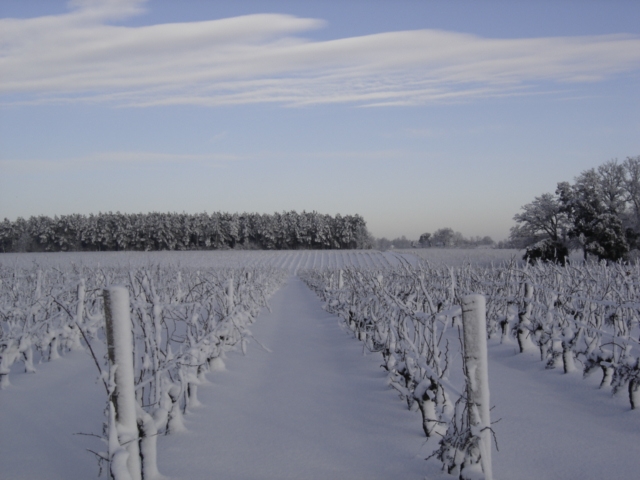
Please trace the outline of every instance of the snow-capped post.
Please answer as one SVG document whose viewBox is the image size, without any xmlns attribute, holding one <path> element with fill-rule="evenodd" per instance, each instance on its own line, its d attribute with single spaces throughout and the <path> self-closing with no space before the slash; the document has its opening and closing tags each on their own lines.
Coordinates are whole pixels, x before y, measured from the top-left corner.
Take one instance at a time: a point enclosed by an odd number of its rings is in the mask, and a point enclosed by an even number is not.
<svg viewBox="0 0 640 480">
<path fill-rule="evenodd" d="M 637 358 L 635 367 L 636 373 L 631 379 L 628 386 L 629 398 L 632 410 L 638 409 L 640 406 L 640 358 Z"/>
<path fill-rule="evenodd" d="M 78 303 L 73 323 L 69 325 L 70 332 L 67 346 L 72 350 L 83 350 L 81 339 L 82 334 L 79 326 L 83 324 L 84 310 L 84 306 L 86 291 L 86 286 L 85 279 L 81 278 L 77 288 Z"/>
<path fill-rule="evenodd" d="M 490 401 L 488 372 L 486 317 L 486 301 L 483 295 L 477 294 L 472 294 L 462 297 L 463 338 L 464 342 L 464 359 L 468 404 L 469 424 L 473 430 L 479 431 L 479 438 L 480 462 L 485 480 L 492 480 L 490 413 Z"/>
<path fill-rule="evenodd" d="M 533 307 L 532 303 L 534 291 L 533 287 L 529 282 L 525 283 L 524 308 L 519 314 L 519 322 L 517 330 L 517 336 L 520 352 L 522 353 L 531 346 L 533 345 L 530 337 L 531 335 L 531 320 L 530 320 Z"/>
<path fill-rule="evenodd" d="M 9 380 L 10 368 L 11 366 L 19 355 L 19 348 L 15 341 L 9 339 L 2 345 L 5 349 L 0 350 L 0 390 L 4 389 L 11 385 Z"/>
<path fill-rule="evenodd" d="M 160 475 L 157 466 L 157 449 L 156 445 L 157 441 L 158 430 L 153 418 L 144 410 L 137 404 L 137 417 L 140 440 L 141 466 L 143 479 L 151 479 L 156 478 Z"/>
<path fill-rule="evenodd" d="M 115 408 L 115 417 L 119 443 L 125 447 L 129 454 L 127 461 L 127 466 L 132 480 L 141 480 L 141 466 L 140 459 L 134 379 L 133 350 L 132 325 L 129 306 L 129 292 L 125 286 L 113 286 L 103 290 L 109 365 L 110 369 L 116 368 L 114 377 L 115 387 L 111 399 Z"/>
<path fill-rule="evenodd" d="M 78 303 L 76 311 L 76 316 L 75 321 L 78 327 L 83 323 L 84 310 L 84 306 L 86 291 L 86 283 L 84 278 L 81 278 L 77 288 Z"/>
<path fill-rule="evenodd" d="M 456 279 L 455 272 L 453 267 L 449 267 L 450 278 L 451 280 L 450 291 L 450 295 L 451 301 L 455 301 L 456 287 Z"/>
<path fill-rule="evenodd" d="M 235 302 L 234 282 L 233 273 L 228 280 L 227 289 L 226 294 L 227 292 L 227 315 L 231 314 L 233 310 Z"/>
</svg>

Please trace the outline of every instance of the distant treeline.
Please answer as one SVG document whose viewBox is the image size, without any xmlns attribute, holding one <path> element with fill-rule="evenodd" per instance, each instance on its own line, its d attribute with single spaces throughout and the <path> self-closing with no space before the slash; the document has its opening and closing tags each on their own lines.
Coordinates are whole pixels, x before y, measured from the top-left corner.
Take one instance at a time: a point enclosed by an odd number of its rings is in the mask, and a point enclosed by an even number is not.
<svg viewBox="0 0 640 480">
<path fill-rule="evenodd" d="M 441 247 L 448 248 L 465 248 L 492 247 L 496 245 L 491 237 L 487 236 L 484 237 L 474 236 L 468 238 L 450 228 L 441 228 L 432 234 L 427 232 L 422 234 L 417 241 L 408 239 L 404 236 L 390 240 L 384 237 L 375 239 L 374 246 L 380 250 L 386 250 L 390 248 L 400 249 L 419 248 Z"/>
<path fill-rule="evenodd" d="M 143 214 L 101 213 L 89 216 L 76 214 L 51 217 L 40 216 L 12 221 L 5 219 L 0 225 L 0 252 L 81 251 L 107 251 L 130 250 L 142 251 L 165 250 L 196 250 L 242 248 L 249 249 L 351 249 L 372 248 L 372 241 L 363 218 L 358 215 L 333 216 L 314 212 L 297 213 L 296 211 L 270 214 L 245 213 L 241 214 L 217 213 L 188 214 L 184 213 L 151 213 Z"/>
<path fill-rule="evenodd" d="M 511 229 L 510 242 L 520 248 L 526 248 L 525 259 L 533 262 L 538 260 L 564 263 L 571 250 L 582 249 L 585 261 L 590 257 L 608 261 L 640 261 L 640 156 L 628 157 L 621 163 L 614 159 L 594 168 L 583 171 L 573 182 L 559 182 L 554 193 L 546 193 L 534 198 L 532 202 L 523 206 L 522 211 L 513 217 L 517 224 Z"/>
</svg>

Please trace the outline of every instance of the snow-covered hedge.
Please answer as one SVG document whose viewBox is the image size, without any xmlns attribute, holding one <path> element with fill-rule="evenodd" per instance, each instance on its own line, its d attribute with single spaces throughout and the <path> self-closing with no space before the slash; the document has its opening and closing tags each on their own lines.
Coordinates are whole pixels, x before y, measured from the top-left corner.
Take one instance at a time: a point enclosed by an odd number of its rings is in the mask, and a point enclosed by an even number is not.
<svg viewBox="0 0 640 480">
<path fill-rule="evenodd" d="M 283 283 L 285 271 L 266 266 L 229 269 L 179 269 L 158 266 L 145 268 L 84 268 L 78 267 L 41 269 L 36 266 L 30 269 L 0 267 L 0 384 L 4 389 L 10 385 L 10 373 L 16 373 L 15 362 L 22 362 L 25 372 L 35 372 L 37 362 L 53 360 L 70 350 L 87 348 L 92 354 L 105 389 L 106 398 L 105 437 L 110 451 L 98 454 L 101 462 L 108 459 L 112 478 L 127 478 L 121 467 L 127 464 L 121 445 L 126 444 L 128 435 L 139 439 L 142 462 L 142 478 L 153 478 L 157 473 L 155 465 L 155 435 L 183 430 L 182 416 L 190 407 L 198 404 L 197 389 L 206 371 L 224 368 L 224 352 L 239 347 L 244 349 L 251 335 L 248 327 L 263 307 L 268 306 L 267 298 Z M 108 360 L 105 327 L 104 291 L 114 285 L 120 285 L 129 298 L 127 309 L 132 336 L 134 389 L 138 431 L 124 433 L 118 427 L 111 397 L 117 394 L 114 372 L 123 366 Z"/>
<path fill-rule="evenodd" d="M 325 309 L 342 317 L 348 327 L 370 352 L 381 352 L 389 384 L 398 391 L 410 410 L 420 410 L 424 435 L 438 440 L 438 448 L 434 453 L 442 462 L 445 470 L 462 478 L 491 478 L 490 455 L 490 427 L 487 414 L 485 426 L 476 413 L 480 410 L 488 412 L 489 405 L 476 404 L 469 393 L 474 389 L 463 383 L 454 384 L 450 376 L 454 346 L 451 341 L 463 340 L 446 332 L 461 325 L 462 301 L 450 276 L 429 277 L 427 270 L 406 265 L 402 268 L 392 268 L 381 270 L 362 269 L 353 267 L 340 270 L 308 270 L 301 275 L 307 284 L 325 301 Z M 488 404 L 488 390 L 484 398 Z"/>
<path fill-rule="evenodd" d="M 458 267 L 435 266 L 423 261 L 417 265 L 404 264 L 397 268 L 377 269 L 346 268 L 339 270 L 309 270 L 302 274 L 303 279 L 326 303 L 326 309 L 339 315 L 368 349 L 382 354 L 391 385 L 399 391 L 409 407 L 421 410 L 424 432 L 428 437 L 441 436 L 440 447 L 436 453 L 450 472 L 461 471 L 466 459 L 472 458 L 478 435 L 468 424 L 466 389 L 461 385 L 453 385 L 450 377 L 455 336 L 450 335 L 452 326 L 459 324 L 463 296 L 473 293 L 482 294 L 486 300 L 486 329 L 488 337 L 518 345 L 519 351 L 536 350 L 548 368 L 562 368 L 567 373 L 581 369 L 585 376 L 597 371 L 602 372 L 601 388 L 612 388 L 612 392 L 627 391 L 632 409 L 640 407 L 640 266 L 601 263 L 562 266 L 553 264 L 517 265 L 513 262 L 489 267 L 469 265 Z"/>
</svg>

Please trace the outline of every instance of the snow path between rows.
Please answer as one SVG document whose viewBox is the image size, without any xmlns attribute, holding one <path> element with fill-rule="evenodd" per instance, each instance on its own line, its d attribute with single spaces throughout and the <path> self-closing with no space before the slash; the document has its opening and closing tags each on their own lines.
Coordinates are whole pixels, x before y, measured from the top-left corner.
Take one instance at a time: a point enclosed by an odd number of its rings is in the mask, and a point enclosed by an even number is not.
<svg viewBox="0 0 640 480">
<path fill-rule="evenodd" d="M 270 299 L 272 313 L 264 311 L 251 328 L 253 334 L 271 353 L 251 342 L 244 357 L 239 354 L 228 355 L 227 371 L 208 375 L 214 385 L 199 389 L 199 399 L 204 405 L 185 417 L 188 433 L 163 439 L 159 444 L 159 468 L 162 473 L 176 479 L 223 479 L 227 480 L 286 479 L 424 479 L 425 460 L 422 446 L 424 441 L 418 416 L 407 408 L 387 386 L 378 355 L 363 356 L 361 344 L 348 336 L 340 327 L 337 318 L 322 309 L 320 300 L 297 277 L 291 277 L 286 285 Z"/>
<path fill-rule="evenodd" d="M 185 416 L 187 432 L 158 438 L 159 471 L 175 480 L 376 479 L 454 480 L 441 472 L 437 460 L 423 461 L 434 445 L 425 445 L 418 412 L 410 412 L 386 384 L 379 354 L 363 354 L 362 345 L 340 326 L 340 320 L 322 309 L 320 300 L 295 276 L 286 285 L 271 298 L 272 312 L 264 311 L 251 327 L 254 337 L 272 352 L 268 353 L 252 340 L 244 357 L 240 352 L 228 354 L 227 371 L 208 374 L 211 383 L 198 389 L 202 405 Z M 498 480 L 588 480 L 640 478 L 640 411 L 630 411 L 625 392 L 613 399 L 608 389 L 598 390 L 599 373 L 584 381 L 580 373 L 564 375 L 561 369 L 545 370 L 536 353 L 515 354 L 517 347 L 489 341 L 489 374 L 493 420 L 503 419 L 494 425 L 501 451 L 493 453 L 494 477 Z M 18 364 L 11 378 L 12 386 L 0 392 L 0 480 L 45 479 L 60 480 L 97 478 L 95 457 L 84 449 L 102 451 L 107 447 L 94 437 L 72 435 L 77 432 L 100 433 L 106 396 L 91 358 L 87 352 L 74 352 L 50 363 L 36 364 L 37 374 L 20 374 Z"/>
<path fill-rule="evenodd" d="M 433 441 L 426 446 L 419 413 L 408 411 L 393 389 L 387 388 L 379 354 L 363 354 L 362 344 L 341 328 L 339 319 L 323 310 L 319 299 L 296 276 L 271 299 L 272 313 L 264 312 L 250 329 L 259 341 L 271 350 L 270 354 L 252 342 L 245 357 L 229 356 L 228 371 L 209 376 L 214 385 L 201 389 L 200 399 L 206 405 L 186 417 L 190 433 L 160 442 L 160 471 L 177 479 L 374 479 L 454 479 L 441 471 L 438 460 L 423 461 L 437 447 Z M 640 412 L 630 411 L 625 394 L 612 398 L 609 390 L 598 390 L 599 374 L 584 381 L 580 373 L 564 375 L 561 368 L 549 372 L 534 353 L 516 354 L 516 346 L 489 341 L 489 373 L 494 420 L 500 451 L 493 454 L 494 477 L 499 480 L 598 480 L 606 478 L 640 478 L 640 463 L 637 444 L 640 438 Z"/>
<path fill-rule="evenodd" d="M 97 439 L 75 433 L 101 434 L 106 395 L 103 384 L 95 381 L 98 375 L 96 367 L 88 352 L 71 352 L 54 361 L 36 365 L 36 374 L 16 373 L 23 370 L 17 368 L 11 369 L 17 374 L 9 376 L 12 386 L 0 392 L 0 480 L 64 480 L 96 478 L 98 473 L 96 457 L 85 450 L 105 451 L 107 446 Z"/>
<path fill-rule="evenodd" d="M 640 478 L 640 411 L 630 409 L 626 390 L 613 397 L 609 388 L 599 390 L 599 383 L 602 377 L 598 372 L 584 380 L 581 371 L 564 375 L 562 367 L 551 370 L 546 370 L 536 351 L 519 354 L 517 345 L 501 345 L 495 341 L 489 341 L 489 371 L 491 402 L 495 407 L 492 413 L 492 421 L 502 420 L 494 425 L 501 451 L 493 454 L 494 476 L 500 480 L 591 480 Z"/>
</svg>

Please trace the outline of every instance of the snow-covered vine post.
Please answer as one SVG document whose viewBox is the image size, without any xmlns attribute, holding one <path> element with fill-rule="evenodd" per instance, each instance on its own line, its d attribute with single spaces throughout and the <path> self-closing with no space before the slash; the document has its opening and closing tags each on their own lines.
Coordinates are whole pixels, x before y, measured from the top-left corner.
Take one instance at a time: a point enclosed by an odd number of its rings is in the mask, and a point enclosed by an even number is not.
<svg viewBox="0 0 640 480">
<path fill-rule="evenodd" d="M 531 317 L 533 306 L 532 304 L 534 292 L 532 284 L 527 282 L 526 284 L 525 282 L 524 309 L 519 315 L 519 322 L 517 330 L 517 336 L 520 352 L 522 353 L 532 345 L 531 337 Z"/>
<path fill-rule="evenodd" d="M 232 313 L 235 303 L 235 297 L 234 282 L 233 273 L 228 280 L 226 292 L 227 294 L 227 315 L 230 315 Z"/>
<path fill-rule="evenodd" d="M 141 470 L 134 379 L 133 350 L 132 325 L 129 307 L 129 293 L 126 287 L 120 286 L 113 286 L 103 290 L 109 365 L 110 369 L 115 369 L 114 375 L 115 387 L 110 399 L 115 408 L 115 417 L 119 443 L 129 452 L 127 467 L 132 480 L 141 480 Z"/>
<path fill-rule="evenodd" d="M 469 426 L 474 430 L 478 431 L 480 456 L 480 462 L 485 480 L 492 480 L 490 413 L 490 399 L 488 377 L 487 341 L 486 324 L 486 301 L 483 295 L 473 294 L 463 297 L 462 302 L 463 331 L 464 343 L 464 360 L 468 402 Z"/>
</svg>

